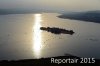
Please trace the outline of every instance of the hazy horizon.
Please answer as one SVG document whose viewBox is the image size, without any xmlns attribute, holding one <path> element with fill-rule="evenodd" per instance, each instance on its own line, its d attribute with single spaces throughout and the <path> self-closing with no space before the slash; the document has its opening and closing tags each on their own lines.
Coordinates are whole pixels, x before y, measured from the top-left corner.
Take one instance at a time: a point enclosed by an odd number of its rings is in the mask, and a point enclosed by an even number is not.
<svg viewBox="0 0 100 66">
<path fill-rule="evenodd" d="M 96 10 L 100 10 L 100 0 L 0 0 L 0 9 L 16 9 L 29 10 L 33 10 L 48 11 L 58 11 L 56 12 L 61 11 L 85 11 Z"/>
</svg>

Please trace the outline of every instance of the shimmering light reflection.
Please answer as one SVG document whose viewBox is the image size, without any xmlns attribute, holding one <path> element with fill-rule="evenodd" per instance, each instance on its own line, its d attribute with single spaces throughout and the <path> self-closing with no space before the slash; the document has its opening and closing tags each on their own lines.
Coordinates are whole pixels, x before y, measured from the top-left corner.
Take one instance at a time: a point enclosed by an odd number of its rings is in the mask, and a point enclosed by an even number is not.
<svg viewBox="0 0 100 66">
<path fill-rule="evenodd" d="M 40 24 L 42 20 L 41 18 L 41 14 L 35 14 L 35 23 L 33 27 L 33 32 L 34 30 L 33 35 L 33 48 L 34 54 L 36 58 L 39 58 L 41 53 L 40 54 L 41 50 L 41 44 L 42 46 L 41 41 L 41 31 L 40 30 L 41 24 Z"/>
</svg>

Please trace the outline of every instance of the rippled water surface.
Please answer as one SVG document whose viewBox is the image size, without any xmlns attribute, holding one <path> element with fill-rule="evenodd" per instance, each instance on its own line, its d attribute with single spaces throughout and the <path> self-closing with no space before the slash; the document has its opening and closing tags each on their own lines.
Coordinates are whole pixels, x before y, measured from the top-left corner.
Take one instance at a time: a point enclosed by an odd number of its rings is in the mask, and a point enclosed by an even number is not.
<svg viewBox="0 0 100 66">
<path fill-rule="evenodd" d="M 53 13 L 43 13 L 41 14 L 20 14 L 4 15 L 0 15 L 0 60 L 4 60 L 4 59 L 8 60 L 17 59 L 30 59 L 35 58 L 48 57 L 57 56 L 61 56 L 65 54 L 69 54 L 81 57 L 90 57 L 99 58 L 100 60 L 100 29 L 100 24 L 98 23 L 94 23 L 90 22 L 80 21 L 67 19 L 63 19 L 56 17 L 61 14 Z M 75 32 L 73 35 L 65 34 L 58 35 L 54 34 L 44 31 L 40 30 L 40 27 L 57 27 L 66 29 L 70 30 L 70 29 L 74 31 Z"/>
</svg>

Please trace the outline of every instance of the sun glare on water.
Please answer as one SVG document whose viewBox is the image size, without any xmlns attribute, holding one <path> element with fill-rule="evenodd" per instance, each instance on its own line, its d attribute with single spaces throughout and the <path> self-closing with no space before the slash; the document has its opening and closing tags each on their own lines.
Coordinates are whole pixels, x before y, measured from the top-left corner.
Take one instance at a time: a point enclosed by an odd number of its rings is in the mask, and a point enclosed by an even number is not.
<svg viewBox="0 0 100 66">
<path fill-rule="evenodd" d="M 42 20 L 41 18 L 41 14 L 36 14 L 34 15 L 35 19 L 34 23 L 35 21 L 35 23 L 33 27 L 33 32 L 34 30 L 33 35 L 33 46 L 34 56 L 37 58 L 39 58 L 41 54 L 41 44 L 42 46 L 41 41 L 42 41 L 41 36 L 41 29 L 40 31 L 41 24 L 40 24 Z"/>
</svg>

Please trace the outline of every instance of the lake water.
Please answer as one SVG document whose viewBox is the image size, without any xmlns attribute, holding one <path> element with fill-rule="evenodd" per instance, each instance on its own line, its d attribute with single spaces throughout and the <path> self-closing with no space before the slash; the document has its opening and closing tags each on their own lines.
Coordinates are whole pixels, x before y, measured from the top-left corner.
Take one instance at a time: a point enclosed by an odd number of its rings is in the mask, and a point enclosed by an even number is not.
<svg viewBox="0 0 100 66">
<path fill-rule="evenodd" d="M 66 19 L 63 19 L 56 17 L 61 14 L 53 13 L 42 13 L 40 14 L 16 14 L 4 15 L 0 15 L 0 60 L 7 60 L 24 59 L 29 59 L 38 58 L 47 57 L 62 56 L 66 54 L 69 54 L 81 57 L 85 57 L 94 58 L 100 59 L 100 29 L 100 25 L 99 23 L 95 23 L 82 21 Z M 65 34 L 58 35 L 50 33 L 45 31 L 41 31 L 40 28 L 41 27 L 57 27 L 66 29 L 70 30 L 70 29 L 74 31 L 75 32 L 73 35 Z"/>
</svg>

